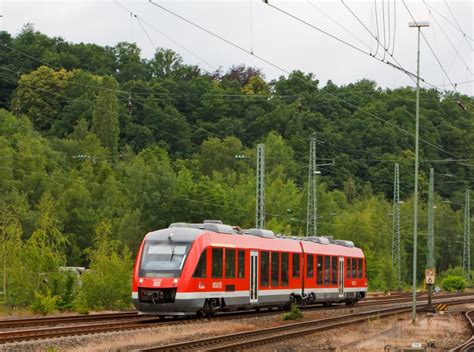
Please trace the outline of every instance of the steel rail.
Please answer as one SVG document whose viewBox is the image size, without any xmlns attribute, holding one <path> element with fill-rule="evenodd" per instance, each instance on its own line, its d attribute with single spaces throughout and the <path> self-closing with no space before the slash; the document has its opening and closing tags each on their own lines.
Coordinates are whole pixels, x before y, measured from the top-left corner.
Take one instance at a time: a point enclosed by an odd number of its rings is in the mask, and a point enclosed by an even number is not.
<svg viewBox="0 0 474 352">
<path fill-rule="evenodd" d="M 0 320 L 0 328 L 8 328 L 24 326 L 31 326 L 48 325 L 66 323 L 71 323 L 89 321 L 111 320 L 116 319 L 132 318 L 139 317 L 138 312 L 134 311 L 129 312 L 97 314 L 89 315 L 67 316 L 46 317 L 38 318 L 30 318 L 10 319 Z"/>
<path fill-rule="evenodd" d="M 215 337 L 183 342 L 140 349 L 138 351 L 144 352 L 194 350 L 194 349 L 210 351 L 215 351 L 238 350 L 247 348 L 251 348 L 288 339 L 313 333 L 322 330 L 332 329 L 373 318 L 382 318 L 397 314 L 411 312 L 411 304 L 407 304 L 402 307 L 380 309 L 328 318 L 312 320 L 303 322 L 282 325 L 275 327 L 232 334 L 228 334 Z M 462 304 L 473 302 L 474 296 L 468 299 L 457 300 L 453 298 L 440 300 L 436 300 L 440 303 Z M 428 305 L 424 304 L 417 307 L 422 308 Z"/>
<path fill-rule="evenodd" d="M 448 350 L 451 352 L 463 352 L 474 351 L 474 310 L 470 310 L 464 314 L 466 318 L 470 324 L 471 332 L 471 336 L 468 340 L 457 346 L 452 349 Z"/>
</svg>

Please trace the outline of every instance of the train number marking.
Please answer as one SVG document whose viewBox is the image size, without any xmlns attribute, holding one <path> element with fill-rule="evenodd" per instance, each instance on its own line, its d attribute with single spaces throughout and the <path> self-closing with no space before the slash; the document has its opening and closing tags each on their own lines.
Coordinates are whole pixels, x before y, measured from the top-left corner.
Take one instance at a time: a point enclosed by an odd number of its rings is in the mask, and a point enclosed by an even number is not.
<svg viewBox="0 0 474 352">
<path fill-rule="evenodd" d="M 212 284 L 212 288 L 215 289 L 221 289 L 222 287 L 222 282 L 213 282 Z"/>
</svg>

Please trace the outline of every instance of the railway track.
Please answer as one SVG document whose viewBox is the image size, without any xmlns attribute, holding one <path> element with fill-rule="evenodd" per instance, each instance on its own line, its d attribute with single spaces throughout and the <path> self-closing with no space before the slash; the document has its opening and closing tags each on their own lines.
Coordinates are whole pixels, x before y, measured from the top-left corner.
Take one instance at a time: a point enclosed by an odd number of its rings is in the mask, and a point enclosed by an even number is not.
<svg viewBox="0 0 474 352">
<path fill-rule="evenodd" d="M 471 326 L 471 331 L 472 335 L 470 339 L 450 350 L 450 352 L 463 352 L 474 351 L 474 310 L 473 310 L 466 312 L 465 315 L 466 318 L 469 322 Z"/>
<path fill-rule="evenodd" d="M 136 351 L 144 352 L 167 351 L 198 350 L 211 351 L 227 351 L 240 350 L 250 348 L 256 349 L 260 346 L 310 334 L 323 330 L 332 329 L 355 323 L 362 322 L 372 318 L 378 319 L 394 315 L 411 311 L 411 305 L 406 305 L 402 307 L 379 309 L 370 311 L 355 313 L 328 318 L 312 320 L 303 322 L 282 325 L 275 327 L 251 331 L 232 334 L 228 334 L 215 337 L 183 342 L 140 349 Z M 458 300 L 452 299 L 437 300 L 441 303 L 461 304 L 473 302 L 472 296 L 470 299 L 464 299 Z M 428 306 L 425 304 L 418 307 L 420 308 Z"/>
<path fill-rule="evenodd" d="M 48 317 L 38 318 L 30 318 L 12 319 L 0 320 L 0 329 L 5 328 L 48 325 L 62 324 L 82 322 L 90 322 L 108 320 L 131 319 L 139 317 L 138 312 L 134 311 L 129 311 L 129 312 L 97 314 L 91 315 L 67 316 Z"/>
<path fill-rule="evenodd" d="M 47 318 L 15 319 L 0 321 L 0 327 L 6 328 L 17 327 L 31 327 L 28 329 L 4 329 L 4 331 L 0 331 L 0 344 L 12 342 L 81 335 L 124 330 L 142 329 L 164 325 L 184 324 L 195 321 L 195 318 L 177 318 L 160 320 L 156 317 L 147 315 L 139 315 L 135 312 L 118 313 L 100 314 L 88 316 L 52 317 Z M 239 319 L 281 314 L 281 311 L 273 310 L 256 313 L 255 311 L 237 312 L 233 312 L 219 315 L 214 319 Z M 368 300 L 356 306 L 349 308 L 362 308 L 374 305 L 376 306 L 409 302 L 412 298 L 396 298 L 380 300 Z M 343 305 L 326 308 L 318 306 L 309 306 L 303 308 L 306 310 L 329 310 L 348 309 Z M 32 326 L 51 325 L 56 324 L 73 324 L 73 325 L 36 328 Z M 118 320 L 120 321 L 109 322 L 103 320 Z M 445 297 L 451 297 L 452 295 L 442 296 Z"/>
<path fill-rule="evenodd" d="M 8 328 L 22 327 L 47 325 L 72 324 L 86 322 L 91 322 L 113 320 L 132 319 L 141 318 L 137 311 L 126 311 L 128 312 L 98 314 L 90 315 L 67 316 L 32 318 L 25 318 L 0 320 L 0 330 Z M 368 297 L 363 301 L 358 304 L 364 306 L 388 303 L 403 302 L 411 298 L 411 294 L 396 294 L 388 296 L 380 296 Z M 419 300 L 427 294 L 422 293 L 416 296 Z M 344 308 L 344 306 L 334 306 L 330 309 L 338 308 L 339 307 Z M 449 296 L 449 293 L 442 296 L 439 296 L 440 298 Z M 315 306 L 321 309 L 326 309 L 319 306 Z"/>
</svg>

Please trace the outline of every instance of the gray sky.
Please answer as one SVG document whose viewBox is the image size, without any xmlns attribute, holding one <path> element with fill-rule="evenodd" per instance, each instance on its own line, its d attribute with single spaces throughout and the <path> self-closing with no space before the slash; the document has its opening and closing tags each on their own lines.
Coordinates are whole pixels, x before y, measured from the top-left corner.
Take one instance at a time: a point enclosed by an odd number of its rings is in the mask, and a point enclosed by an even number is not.
<svg viewBox="0 0 474 352">
<path fill-rule="evenodd" d="M 276 78 L 284 73 L 184 22 L 144 0 L 136 1 L 116 0 L 139 16 L 140 22 L 111 0 L 97 1 L 42 1 L 2 0 L 0 4 L 0 28 L 16 35 L 25 23 L 32 22 L 36 29 L 50 36 L 60 36 L 71 42 L 88 42 L 112 46 L 121 41 L 135 41 L 141 49 L 144 57 L 152 57 L 155 46 L 170 48 L 181 54 L 186 63 L 196 64 L 205 69 L 212 71 L 219 67 L 227 68 L 232 65 L 243 63 L 261 68 L 268 79 Z M 405 74 L 311 28 L 257 0 L 221 1 L 178 1 L 158 2 L 165 7 L 245 48 L 287 70 L 299 69 L 306 72 L 313 72 L 323 85 L 329 78 L 337 84 L 347 84 L 363 78 L 373 79 L 379 86 L 392 88 L 415 84 Z M 453 83 L 460 83 L 457 87 L 459 92 L 472 95 L 474 91 L 474 82 L 461 83 L 474 80 L 474 5 L 472 1 L 407 1 L 405 2 L 416 19 L 430 21 L 431 27 L 423 29 L 425 36 Z M 401 0 L 386 0 L 354 1 L 343 1 L 374 34 L 377 30 L 376 23 L 377 18 L 380 39 L 383 44 L 383 17 L 385 17 L 385 42 L 388 46 L 390 20 L 391 53 L 395 29 L 394 57 L 409 71 L 416 72 L 416 50 L 417 40 L 416 29 L 408 28 L 408 22 L 413 21 Z M 270 1 L 272 4 L 368 52 L 376 52 L 376 42 L 344 5 L 341 1 L 302 0 L 298 1 Z M 453 89 L 426 43 L 421 39 L 421 77 L 441 88 Z M 186 50 L 169 40 L 166 35 L 190 51 Z M 379 48 L 378 57 L 382 58 L 383 50 Z M 386 60 L 394 62 L 387 54 Z M 382 4 L 386 15 L 382 15 Z"/>
</svg>

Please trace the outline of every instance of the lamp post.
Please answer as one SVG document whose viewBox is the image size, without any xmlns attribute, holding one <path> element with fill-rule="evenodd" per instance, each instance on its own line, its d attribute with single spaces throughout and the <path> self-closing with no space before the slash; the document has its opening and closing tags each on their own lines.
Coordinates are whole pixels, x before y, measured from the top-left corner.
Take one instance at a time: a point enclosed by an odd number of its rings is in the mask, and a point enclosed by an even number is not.
<svg viewBox="0 0 474 352">
<path fill-rule="evenodd" d="M 409 28 L 417 28 L 418 32 L 417 67 L 417 74 L 416 81 L 417 85 L 416 94 L 416 121 L 415 144 L 415 172 L 414 195 L 414 228 L 413 251 L 413 272 L 412 305 L 412 320 L 414 324 L 416 320 L 416 291 L 417 281 L 416 277 L 417 273 L 417 229 L 418 185 L 418 167 L 419 145 L 419 82 L 420 52 L 420 36 L 422 27 L 429 27 L 429 22 L 424 21 L 422 22 L 409 22 Z"/>
</svg>

